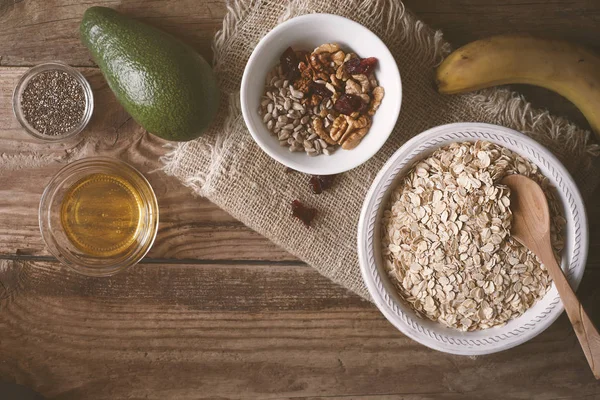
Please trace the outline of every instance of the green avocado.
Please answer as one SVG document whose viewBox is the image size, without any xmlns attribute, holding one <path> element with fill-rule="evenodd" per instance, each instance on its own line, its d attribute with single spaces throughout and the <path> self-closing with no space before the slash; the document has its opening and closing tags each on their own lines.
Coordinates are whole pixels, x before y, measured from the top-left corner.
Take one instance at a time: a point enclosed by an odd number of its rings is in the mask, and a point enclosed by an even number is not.
<svg viewBox="0 0 600 400">
<path fill-rule="evenodd" d="M 209 64 L 193 49 L 170 35 L 148 25 L 125 16 L 110 8 L 102 7 L 91 7 L 85 11 L 80 28 L 82 41 L 90 51 L 116 97 L 133 119 L 148 131 L 168 140 L 185 141 L 199 137 L 211 122 L 217 112 L 219 100 L 219 92 L 213 72 Z"/>
</svg>

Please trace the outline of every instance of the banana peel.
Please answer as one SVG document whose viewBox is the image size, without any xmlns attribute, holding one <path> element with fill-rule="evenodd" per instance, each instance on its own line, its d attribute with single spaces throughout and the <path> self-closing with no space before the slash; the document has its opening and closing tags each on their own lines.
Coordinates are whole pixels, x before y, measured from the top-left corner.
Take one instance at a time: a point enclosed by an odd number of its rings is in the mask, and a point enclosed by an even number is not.
<svg viewBox="0 0 600 400">
<path fill-rule="evenodd" d="M 436 70 L 436 82 L 439 92 L 445 94 L 463 93 L 504 84 L 527 84 L 544 87 L 556 92 L 574 103 L 584 115 L 598 138 L 600 138 L 600 57 L 592 51 L 582 46 L 567 41 L 538 38 L 526 35 L 500 35 L 472 42 L 458 49 L 449 55 Z"/>
</svg>

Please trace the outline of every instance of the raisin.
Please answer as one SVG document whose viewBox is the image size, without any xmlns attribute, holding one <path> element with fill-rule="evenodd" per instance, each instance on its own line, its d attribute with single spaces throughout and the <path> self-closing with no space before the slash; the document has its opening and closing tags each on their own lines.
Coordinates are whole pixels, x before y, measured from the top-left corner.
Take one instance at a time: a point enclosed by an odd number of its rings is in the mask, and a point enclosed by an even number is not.
<svg viewBox="0 0 600 400">
<path fill-rule="evenodd" d="M 357 70 L 360 64 L 360 58 L 353 58 L 345 62 L 344 66 L 346 70 L 349 74 L 358 74 Z"/>
<path fill-rule="evenodd" d="M 317 83 L 313 81 L 312 80 L 309 84 L 309 88 L 311 92 L 319 95 L 325 98 L 329 98 L 334 94 L 323 84 Z"/>
<path fill-rule="evenodd" d="M 306 227 L 310 227 L 310 224 L 316 215 L 317 211 L 315 209 L 304 206 L 299 200 L 294 200 L 292 203 L 292 212 L 293 216 L 297 218 L 303 222 Z"/>
<path fill-rule="evenodd" d="M 323 176 L 316 175 L 312 175 L 309 182 L 310 187 L 314 194 L 320 194 L 324 191 L 332 187 L 335 175 L 321 175 Z"/>
<path fill-rule="evenodd" d="M 363 74 L 368 75 L 373 71 L 377 64 L 377 58 L 373 57 L 372 57 L 362 59 L 358 58 L 354 58 L 349 60 L 345 63 L 345 67 L 347 72 L 352 75 L 359 74 Z"/>
<path fill-rule="evenodd" d="M 280 64 L 285 75 L 287 79 L 293 81 L 300 76 L 300 71 L 298 67 L 299 61 L 294 50 L 289 46 L 283 53 L 280 58 Z"/>
<path fill-rule="evenodd" d="M 360 110 L 363 104 L 362 98 L 356 95 L 348 94 L 342 94 L 334 104 L 334 109 L 341 114 L 350 115 L 354 112 Z"/>
</svg>

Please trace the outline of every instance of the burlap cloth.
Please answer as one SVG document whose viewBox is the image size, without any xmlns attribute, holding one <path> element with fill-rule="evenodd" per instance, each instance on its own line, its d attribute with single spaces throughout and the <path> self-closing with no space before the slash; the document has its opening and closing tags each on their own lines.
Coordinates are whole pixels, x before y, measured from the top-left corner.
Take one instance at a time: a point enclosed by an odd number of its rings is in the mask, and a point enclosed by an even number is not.
<svg viewBox="0 0 600 400">
<path fill-rule="evenodd" d="M 377 172 L 388 158 L 408 139 L 433 126 L 454 122 L 478 121 L 502 125 L 524 132 L 550 148 L 563 162 L 575 177 L 583 193 L 590 193 L 597 183 L 598 167 L 593 165 L 592 157 L 597 148 L 588 141 L 590 134 L 560 119 L 534 109 L 521 97 L 504 89 L 496 89 L 458 96 L 445 96 L 437 94 L 432 85 L 434 68 L 450 49 L 440 32 L 434 32 L 408 12 L 398 0 L 297 0 L 286 2 L 275 0 L 230 2 L 221 32 L 217 33 L 214 43 L 215 68 L 225 100 L 214 127 L 198 140 L 176 145 L 164 160 L 164 170 L 250 227 L 317 269 L 320 273 L 366 298 L 368 294 L 361 278 L 356 251 L 356 230 L 363 199 Z M 403 92 L 402 111 L 393 133 L 383 148 L 367 163 L 338 177 L 334 188 L 320 195 L 312 194 L 308 186 L 308 177 L 300 173 L 286 173 L 284 167 L 265 154 L 254 142 L 245 125 L 239 106 L 239 87 L 246 62 L 259 40 L 279 23 L 295 16 L 315 12 L 338 14 L 357 21 L 377 34 L 386 44 L 394 55 L 402 76 Z M 309 230 L 292 217 L 290 204 L 296 198 L 320 211 L 313 225 Z M 235 253 L 235 246 L 228 250 Z"/>
</svg>

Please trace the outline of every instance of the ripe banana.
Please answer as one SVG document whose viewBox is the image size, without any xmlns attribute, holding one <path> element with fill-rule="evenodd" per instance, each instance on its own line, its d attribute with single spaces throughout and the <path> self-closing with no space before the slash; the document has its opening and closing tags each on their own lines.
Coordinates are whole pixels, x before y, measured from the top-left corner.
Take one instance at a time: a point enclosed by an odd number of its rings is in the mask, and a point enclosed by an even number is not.
<svg viewBox="0 0 600 400">
<path fill-rule="evenodd" d="M 544 39 L 521 35 L 501 35 L 473 42 L 458 49 L 449 55 L 436 70 L 436 82 L 440 93 L 450 94 L 467 92 L 498 85 L 519 83 L 540 86 L 557 92 L 575 104 L 584 115 L 595 133 L 600 137 L 600 57 L 585 47 L 564 41 Z"/>
</svg>

